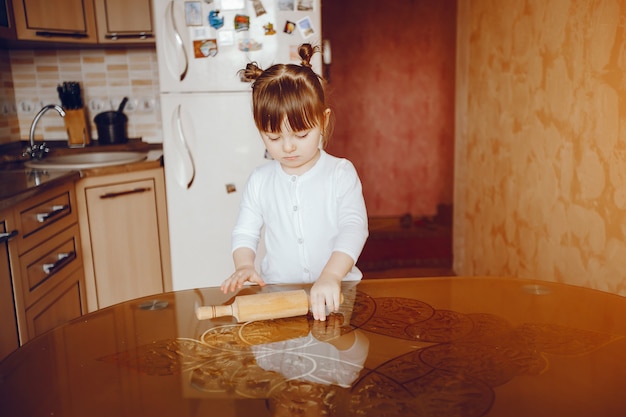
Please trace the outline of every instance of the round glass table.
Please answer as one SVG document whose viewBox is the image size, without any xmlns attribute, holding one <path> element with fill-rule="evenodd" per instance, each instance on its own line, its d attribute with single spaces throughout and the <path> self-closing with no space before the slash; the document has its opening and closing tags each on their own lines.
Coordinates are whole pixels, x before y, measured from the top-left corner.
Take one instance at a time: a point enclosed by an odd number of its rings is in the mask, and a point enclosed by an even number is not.
<svg viewBox="0 0 626 417">
<path fill-rule="evenodd" d="M 196 306 L 226 304 L 234 300 L 215 288 L 180 291 L 129 301 L 84 316 L 30 341 L 0 363 L 0 408 L 3 416 L 223 416 L 505 416 L 583 416 L 622 417 L 626 415 L 626 298 L 588 289 L 537 281 L 487 277 L 440 277 L 368 280 L 344 284 L 342 309 L 321 323 L 307 316 L 238 323 L 232 316 L 199 321 L 194 314 Z M 292 290 L 308 286 L 246 287 L 240 294 Z"/>
</svg>

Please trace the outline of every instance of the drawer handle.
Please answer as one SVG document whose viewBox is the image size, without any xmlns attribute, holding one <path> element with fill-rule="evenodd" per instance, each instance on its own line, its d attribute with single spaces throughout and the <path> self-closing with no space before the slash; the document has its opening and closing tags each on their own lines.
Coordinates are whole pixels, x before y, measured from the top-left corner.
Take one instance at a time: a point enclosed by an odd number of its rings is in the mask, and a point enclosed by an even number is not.
<svg viewBox="0 0 626 417">
<path fill-rule="evenodd" d="M 149 187 L 143 187 L 141 188 L 136 188 L 132 190 L 122 191 L 123 192 L 108 193 L 101 195 L 100 198 L 103 199 L 115 198 L 121 196 L 146 192 L 151 190 L 151 188 Z"/>
<path fill-rule="evenodd" d="M 14 231 L 4 233 L 0 233 L 0 244 L 7 242 L 13 238 L 14 237 L 18 235 L 18 231 L 16 230 L 12 230 Z"/>
<path fill-rule="evenodd" d="M 43 264 L 43 270 L 47 275 L 54 273 L 58 269 L 62 268 L 66 264 L 72 261 L 76 256 L 76 252 L 70 252 L 68 253 L 61 253 L 57 254 L 58 261 L 54 263 Z"/>
<path fill-rule="evenodd" d="M 69 37 L 78 39 L 87 38 L 88 36 L 87 34 L 74 32 L 62 32 L 42 31 L 36 31 L 35 34 L 36 36 L 49 38 L 58 37 L 63 37 L 67 38 Z"/>
<path fill-rule="evenodd" d="M 136 33 L 127 33 L 123 34 L 117 33 L 105 34 L 105 38 L 110 40 L 131 39 L 145 39 L 152 38 L 155 36 L 151 33 L 147 32 L 138 32 Z"/>
<path fill-rule="evenodd" d="M 47 213 L 37 213 L 36 216 L 37 220 L 39 223 L 43 223 L 51 218 L 60 214 L 66 210 L 69 209 L 69 205 L 54 205 L 51 211 Z"/>
</svg>

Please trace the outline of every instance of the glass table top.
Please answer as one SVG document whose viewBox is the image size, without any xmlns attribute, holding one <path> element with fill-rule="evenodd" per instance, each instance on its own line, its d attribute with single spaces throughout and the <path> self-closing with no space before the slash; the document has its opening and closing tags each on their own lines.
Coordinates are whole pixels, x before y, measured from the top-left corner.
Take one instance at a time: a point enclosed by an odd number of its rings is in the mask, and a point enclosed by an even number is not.
<svg viewBox="0 0 626 417">
<path fill-rule="evenodd" d="M 0 408 L 6 416 L 264 416 L 568 416 L 626 416 L 626 396 L 622 395 L 626 372 L 626 298 L 587 289 L 535 281 L 498 278 L 450 277 L 372 280 L 344 284 L 342 309 L 323 322 L 304 316 L 240 323 L 231 317 L 198 321 L 194 313 L 197 306 L 230 303 L 234 299 L 215 288 L 182 291 L 134 300 L 94 312 L 32 340 L 0 364 Z M 246 287 L 240 294 L 291 290 L 307 286 Z"/>
</svg>

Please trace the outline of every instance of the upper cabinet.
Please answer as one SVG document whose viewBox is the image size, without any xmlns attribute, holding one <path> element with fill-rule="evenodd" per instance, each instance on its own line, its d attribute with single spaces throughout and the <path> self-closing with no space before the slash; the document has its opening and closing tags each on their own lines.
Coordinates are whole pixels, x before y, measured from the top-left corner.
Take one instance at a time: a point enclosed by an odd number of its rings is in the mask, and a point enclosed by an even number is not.
<svg viewBox="0 0 626 417">
<path fill-rule="evenodd" d="M 0 39 L 15 39 L 15 31 L 12 8 L 11 0 L 0 0 Z"/>
<path fill-rule="evenodd" d="M 150 0 L 12 0 L 17 40 L 64 43 L 95 44 L 119 44 L 154 43 L 152 28 L 151 7 Z"/>
<path fill-rule="evenodd" d="M 154 42 L 152 23 L 151 0 L 94 0 L 98 31 L 98 41 L 101 43 L 139 43 Z"/>
<path fill-rule="evenodd" d="M 17 36 L 18 40 L 29 40 L 63 42 L 80 43 L 97 43 L 95 16 L 92 0 L 13 0 Z"/>
</svg>

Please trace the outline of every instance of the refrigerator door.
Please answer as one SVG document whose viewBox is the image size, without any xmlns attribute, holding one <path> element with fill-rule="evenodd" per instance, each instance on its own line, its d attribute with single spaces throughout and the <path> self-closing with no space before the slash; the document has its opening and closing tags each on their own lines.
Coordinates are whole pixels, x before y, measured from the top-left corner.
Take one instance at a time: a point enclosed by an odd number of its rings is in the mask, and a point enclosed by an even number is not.
<svg viewBox="0 0 626 417">
<path fill-rule="evenodd" d="M 305 42 L 321 46 L 321 12 L 318 0 L 286 2 L 254 0 L 215 0 L 211 2 L 179 0 L 153 0 L 156 31 L 156 43 L 161 92 L 250 91 L 250 84 L 241 81 L 238 72 L 251 62 L 256 62 L 263 69 L 275 63 L 298 63 L 297 47 Z M 313 65 L 316 72 L 321 75 L 321 54 L 315 54 Z M 294 10 L 285 10 L 284 2 Z"/>
<path fill-rule="evenodd" d="M 239 211 L 240 197 L 248 177 L 254 168 L 266 162 L 263 143 L 254 125 L 251 113 L 251 93 L 226 92 L 207 94 L 161 94 L 164 140 L 163 145 L 171 251 L 173 290 L 179 290 L 220 285 L 234 270 L 231 252 L 231 233 Z"/>
</svg>

